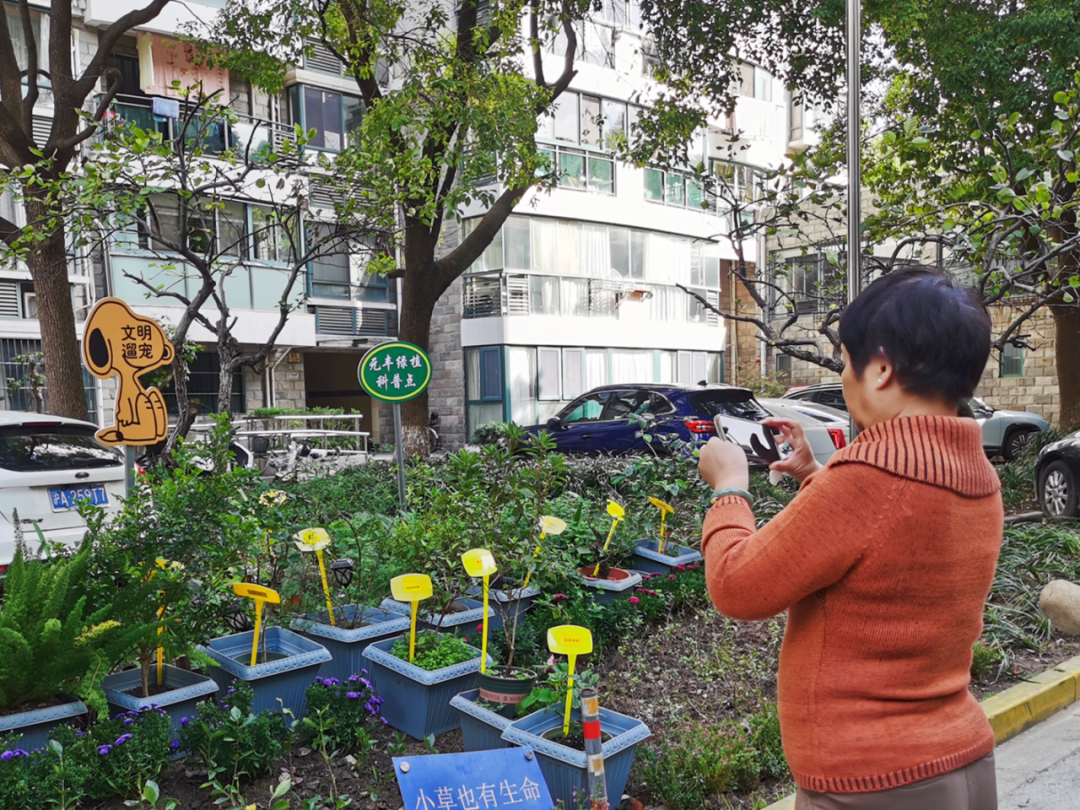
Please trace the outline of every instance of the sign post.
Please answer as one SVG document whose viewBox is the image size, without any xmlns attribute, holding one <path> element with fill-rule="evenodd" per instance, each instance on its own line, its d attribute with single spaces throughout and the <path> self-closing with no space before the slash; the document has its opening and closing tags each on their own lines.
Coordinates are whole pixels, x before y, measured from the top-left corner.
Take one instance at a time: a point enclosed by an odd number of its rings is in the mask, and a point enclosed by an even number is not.
<svg viewBox="0 0 1080 810">
<path fill-rule="evenodd" d="M 490 576 L 498 571 L 497 566 L 491 552 L 485 549 L 472 549 L 462 554 L 462 560 L 467 573 L 472 577 L 482 577 L 483 614 L 482 629 L 481 674 L 486 673 L 488 630 L 488 624 Z"/>
<path fill-rule="evenodd" d="M 413 663 L 415 656 L 416 625 L 419 600 L 420 601 L 430 598 L 433 593 L 431 579 L 427 574 L 403 574 L 393 578 L 390 583 L 393 599 L 402 602 L 409 602 L 411 606 L 409 662 Z"/>
<path fill-rule="evenodd" d="M 365 354 L 358 367 L 358 380 L 364 391 L 374 399 L 391 403 L 393 407 L 394 417 L 395 449 L 397 458 L 399 501 L 403 512 L 407 510 L 405 487 L 403 430 L 400 407 L 401 403 L 412 399 L 423 393 L 430 382 L 432 374 L 432 364 L 426 352 L 413 344 L 400 341 L 382 343 Z"/>
<path fill-rule="evenodd" d="M 589 654 L 593 651 L 593 641 L 591 631 L 583 627 L 571 625 L 563 625 L 548 629 L 547 637 L 549 649 L 554 654 L 568 655 L 568 689 L 565 706 L 563 732 L 565 737 L 569 732 L 569 727 L 573 695 L 574 675 L 577 656 Z"/>
</svg>

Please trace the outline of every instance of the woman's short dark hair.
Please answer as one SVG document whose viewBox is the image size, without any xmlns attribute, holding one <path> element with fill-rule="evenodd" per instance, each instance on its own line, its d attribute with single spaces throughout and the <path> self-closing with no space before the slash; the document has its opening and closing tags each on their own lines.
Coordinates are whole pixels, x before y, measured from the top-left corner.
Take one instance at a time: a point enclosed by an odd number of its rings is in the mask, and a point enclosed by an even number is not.
<svg viewBox="0 0 1080 810">
<path fill-rule="evenodd" d="M 867 366 L 874 358 L 883 354 L 893 365 L 898 382 L 905 391 L 916 395 L 939 397 L 958 402 L 973 394 L 988 361 L 991 345 L 991 320 L 987 309 L 972 290 L 956 285 L 951 277 L 939 269 L 926 267 L 906 267 L 893 271 L 870 284 L 843 313 L 839 327 L 840 340 L 847 350 L 856 376 L 860 379 Z"/>
</svg>

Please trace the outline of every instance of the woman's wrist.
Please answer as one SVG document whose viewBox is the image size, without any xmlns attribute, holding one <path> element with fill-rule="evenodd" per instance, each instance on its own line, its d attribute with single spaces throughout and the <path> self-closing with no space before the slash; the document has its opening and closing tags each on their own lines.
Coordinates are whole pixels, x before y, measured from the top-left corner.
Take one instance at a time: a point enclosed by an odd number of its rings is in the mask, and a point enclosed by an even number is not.
<svg viewBox="0 0 1080 810">
<path fill-rule="evenodd" d="M 753 509 L 754 500 L 751 494 L 745 488 L 728 486 L 715 489 L 712 494 L 711 503 L 714 504 L 719 500 L 729 496 L 741 498 L 745 500 L 750 508 Z"/>
</svg>

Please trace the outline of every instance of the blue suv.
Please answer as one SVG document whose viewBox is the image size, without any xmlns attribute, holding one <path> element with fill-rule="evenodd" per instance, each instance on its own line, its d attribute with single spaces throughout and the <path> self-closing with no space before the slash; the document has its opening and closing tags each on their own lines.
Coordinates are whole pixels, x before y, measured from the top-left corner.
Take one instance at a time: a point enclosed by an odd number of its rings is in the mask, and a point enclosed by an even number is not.
<svg viewBox="0 0 1080 810">
<path fill-rule="evenodd" d="M 755 420 L 765 419 L 770 415 L 757 403 L 750 389 L 717 385 L 627 384 L 598 387 L 575 399 L 546 424 L 527 428 L 528 432 L 550 431 L 560 452 L 613 455 L 649 451 L 648 444 L 636 435 L 639 431 L 638 423 L 629 419 L 632 415 L 642 417 L 654 424 L 654 434 L 672 434 L 686 442 L 704 442 L 716 433 L 712 418 L 721 414 Z"/>
</svg>

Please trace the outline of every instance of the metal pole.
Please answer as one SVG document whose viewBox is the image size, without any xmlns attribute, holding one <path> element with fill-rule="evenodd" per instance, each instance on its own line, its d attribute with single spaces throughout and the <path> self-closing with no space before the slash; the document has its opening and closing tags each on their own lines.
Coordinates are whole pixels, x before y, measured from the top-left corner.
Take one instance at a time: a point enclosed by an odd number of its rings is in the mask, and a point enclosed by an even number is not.
<svg viewBox="0 0 1080 810">
<path fill-rule="evenodd" d="M 129 497 L 134 490 L 135 478 L 135 469 L 136 447 L 129 445 L 125 445 L 125 479 L 126 493 Z"/>
<path fill-rule="evenodd" d="M 848 302 L 853 301 L 861 291 L 861 257 L 860 252 L 861 200 L 861 151 L 860 147 L 861 123 L 860 107 L 861 75 L 860 57 L 861 49 L 861 0 L 846 0 L 847 12 L 847 161 L 848 183 L 847 187 L 848 207 L 847 245 L 848 249 Z"/>
<path fill-rule="evenodd" d="M 405 480 L 405 470 L 404 465 L 405 461 L 403 441 L 403 430 L 400 403 L 394 403 L 393 408 L 395 443 L 395 448 L 397 459 L 397 478 L 400 507 L 402 512 L 407 512 L 407 506 Z"/>
<path fill-rule="evenodd" d="M 608 807 L 608 801 L 602 749 L 601 727 L 599 709 L 598 693 L 595 687 L 586 687 L 581 689 L 581 715 L 585 744 L 587 784 L 589 807 Z"/>
</svg>

